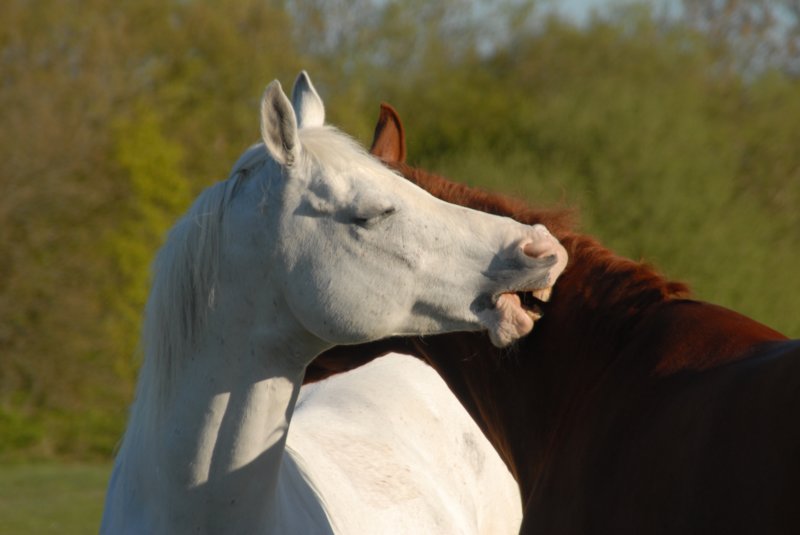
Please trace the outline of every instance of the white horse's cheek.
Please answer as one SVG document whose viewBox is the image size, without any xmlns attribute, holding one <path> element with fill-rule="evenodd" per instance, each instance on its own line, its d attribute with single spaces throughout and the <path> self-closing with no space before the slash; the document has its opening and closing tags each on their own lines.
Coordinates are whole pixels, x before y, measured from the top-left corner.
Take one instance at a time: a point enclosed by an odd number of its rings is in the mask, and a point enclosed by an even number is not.
<svg viewBox="0 0 800 535">
<path fill-rule="evenodd" d="M 425 251 L 429 248 L 427 236 L 412 236 L 403 225 L 395 225 L 389 227 L 379 240 L 378 246 L 383 254 L 379 257 L 392 271 L 392 276 L 403 277 L 411 277 L 418 273 L 424 268 L 426 255 Z M 419 239 L 422 238 L 422 245 Z"/>
</svg>

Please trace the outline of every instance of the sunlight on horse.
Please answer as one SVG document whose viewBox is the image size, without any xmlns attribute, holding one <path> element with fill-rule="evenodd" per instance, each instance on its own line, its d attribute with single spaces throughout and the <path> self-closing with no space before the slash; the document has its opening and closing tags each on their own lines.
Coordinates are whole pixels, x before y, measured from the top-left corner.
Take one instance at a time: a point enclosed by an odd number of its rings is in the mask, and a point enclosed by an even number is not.
<svg viewBox="0 0 800 535">
<path fill-rule="evenodd" d="M 318 353 L 336 344 L 364 342 L 388 336 L 486 329 L 496 344 L 505 345 L 530 332 L 536 315 L 517 300 L 515 291 L 543 291 L 552 286 L 568 261 L 565 250 L 543 225 L 532 226 L 445 203 L 402 179 L 336 129 L 324 125 L 324 106 L 305 72 L 295 82 L 291 103 L 276 80 L 267 87 L 261 105 L 262 143 L 247 150 L 237 162 L 228 179 L 205 190 L 171 232 L 154 265 L 153 283 L 145 314 L 143 344 L 145 354 L 129 423 L 111 475 L 101 529 L 102 533 L 298 533 L 330 531 L 332 522 L 315 493 L 287 501 L 280 474 L 293 471 L 291 451 L 284 454 L 287 431 L 306 367 Z"/>
<path fill-rule="evenodd" d="M 529 224 L 546 224 L 566 247 L 571 258 L 548 303 L 540 303 L 543 315 L 532 332 L 509 350 L 498 349 L 481 333 L 457 333 L 421 338 L 394 338 L 362 346 L 339 347 L 322 355 L 308 368 L 308 381 L 349 369 L 393 350 L 416 355 L 432 364 L 480 426 L 517 479 L 524 504 L 523 534 L 621 534 L 800 533 L 800 508 L 797 503 L 800 464 L 800 341 L 792 341 L 770 328 L 728 309 L 689 299 L 686 285 L 667 279 L 650 266 L 618 256 L 589 236 L 574 232 L 567 211 L 533 209 L 519 201 L 465 186 L 406 165 L 404 131 L 395 110 L 383 105 L 372 151 L 409 179 L 444 200 L 518 219 Z"/>
</svg>

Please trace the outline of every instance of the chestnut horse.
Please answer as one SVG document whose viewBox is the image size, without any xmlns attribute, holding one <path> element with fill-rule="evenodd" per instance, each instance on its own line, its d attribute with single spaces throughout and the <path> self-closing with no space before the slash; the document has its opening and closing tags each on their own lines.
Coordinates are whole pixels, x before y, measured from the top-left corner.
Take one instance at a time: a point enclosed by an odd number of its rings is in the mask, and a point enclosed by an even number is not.
<svg viewBox="0 0 800 535">
<path fill-rule="evenodd" d="M 527 224 L 545 223 L 568 250 L 570 261 L 547 304 L 522 296 L 544 312 L 532 332 L 510 349 L 496 349 L 484 334 L 460 333 L 423 337 L 394 338 L 359 346 L 340 347 L 323 354 L 308 370 L 307 381 L 344 370 L 392 350 L 420 356 L 436 369 L 489 438 L 519 483 L 525 512 L 521 533 L 569 534 L 750 533 L 800 533 L 800 457 L 800 342 L 726 308 L 690 299 L 686 285 L 669 280 L 648 265 L 620 257 L 590 237 L 572 230 L 565 211 L 534 211 L 521 202 L 469 188 L 406 165 L 402 124 L 392 108 L 383 106 L 372 150 L 394 169 L 443 200 L 513 218 Z"/>
</svg>

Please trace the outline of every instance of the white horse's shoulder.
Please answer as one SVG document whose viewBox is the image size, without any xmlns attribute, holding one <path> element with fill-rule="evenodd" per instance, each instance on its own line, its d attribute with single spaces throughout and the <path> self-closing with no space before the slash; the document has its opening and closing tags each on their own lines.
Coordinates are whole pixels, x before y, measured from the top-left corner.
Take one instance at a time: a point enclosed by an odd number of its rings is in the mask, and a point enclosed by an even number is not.
<svg viewBox="0 0 800 535">
<path fill-rule="evenodd" d="M 331 515 L 330 520 L 337 533 L 516 533 L 521 519 L 520 499 L 516 484 L 502 461 L 474 422 L 435 372 L 416 358 L 403 355 L 388 355 L 358 369 L 303 388 L 288 437 L 287 449 L 295 462 L 306 468 L 305 476 Z"/>
</svg>

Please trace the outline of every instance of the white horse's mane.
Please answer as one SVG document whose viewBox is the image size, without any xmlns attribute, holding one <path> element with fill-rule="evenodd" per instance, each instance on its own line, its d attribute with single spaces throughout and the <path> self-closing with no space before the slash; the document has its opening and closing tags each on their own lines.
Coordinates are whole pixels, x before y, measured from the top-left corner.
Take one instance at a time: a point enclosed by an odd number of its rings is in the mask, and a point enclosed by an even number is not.
<svg viewBox="0 0 800 535">
<path fill-rule="evenodd" d="M 141 373 L 151 374 L 147 379 L 139 382 L 137 397 L 143 394 L 144 384 L 158 384 L 156 395 L 167 395 L 181 359 L 190 353 L 204 325 L 208 312 L 213 308 L 226 208 L 238 189 L 242 180 L 262 174 L 262 167 L 277 173 L 277 167 L 262 143 L 257 143 L 246 150 L 233 166 L 227 180 L 216 183 L 202 192 L 186 213 L 170 231 L 164 244 L 158 253 L 152 268 L 152 285 L 145 311 L 141 345 L 144 352 L 144 361 Z M 352 169 L 356 167 L 376 172 L 387 173 L 387 169 L 368 153 L 351 137 L 330 126 L 302 129 L 298 131 L 308 165 L 312 161 L 332 169 Z"/>
<path fill-rule="evenodd" d="M 145 355 L 145 364 L 155 365 L 163 386 L 170 384 L 177 370 L 177 359 L 184 355 L 196 339 L 203 325 L 207 312 L 214 307 L 214 295 L 219 262 L 219 253 L 222 236 L 222 226 L 226 207 L 244 173 L 236 171 L 226 180 L 215 184 L 203 191 L 187 212 L 170 231 L 164 244 L 158 253 L 152 267 L 153 281 L 146 308 L 142 336 L 142 344 Z"/>
<path fill-rule="evenodd" d="M 301 142 L 308 155 L 318 163 L 335 170 L 351 169 L 358 169 L 369 172 L 374 176 L 378 176 L 393 173 L 376 158 L 370 155 L 358 142 L 348 135 L 331 126 L 326 125 L 321 127 L 303 129 L 299 131 Z"/>
</svg>

